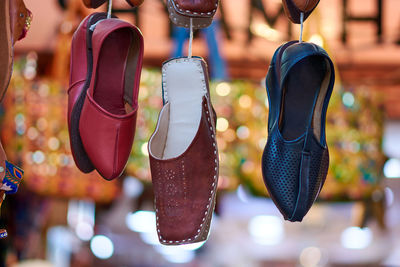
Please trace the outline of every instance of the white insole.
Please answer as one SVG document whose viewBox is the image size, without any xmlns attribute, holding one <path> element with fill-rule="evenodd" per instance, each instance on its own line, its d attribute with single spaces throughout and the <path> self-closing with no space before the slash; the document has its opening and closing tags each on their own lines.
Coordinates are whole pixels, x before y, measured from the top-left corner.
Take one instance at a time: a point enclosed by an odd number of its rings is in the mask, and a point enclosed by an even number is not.
<svg viewBox="0 0 400 267">
<path fill-rule="evenodd" d="M 169 123 L 163 158 L 166 159 L 177 157 L 187 150 L 198 130 L 199 125 L 202 113 L 202 101 L 203 97 L 207 92 L 204 71 L 201 65 L 201 59 L 195 58 L 180 58 L 166 63 L 163 68 L 163 78 L 164 100 L 170 104 L 169 119 Z"/>
</svg>

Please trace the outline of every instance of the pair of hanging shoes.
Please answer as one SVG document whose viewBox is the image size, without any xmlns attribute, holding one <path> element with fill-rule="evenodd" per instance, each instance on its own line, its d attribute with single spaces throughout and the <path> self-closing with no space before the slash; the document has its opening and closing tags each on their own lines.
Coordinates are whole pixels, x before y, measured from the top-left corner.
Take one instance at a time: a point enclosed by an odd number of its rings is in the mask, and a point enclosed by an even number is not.
<svg viewBox="0 0 400 267">
<path fill-rule="evenodd" d="M 153 186 L 154 187 L 158 237 L 161 243 L 167 245 L 175 245 L 199 242 L 207 239 L 215 203 L 218 179 L 219 163 L 218 152 L 216 140 L 216 115 L 210 99 L 208 79 L 208 71 L 204 60 L 197 57 L 172 59 L 164 63 L 162 68 L 163 96 L 164 105 L 160 113 L 157 125 L 148 145 Z"/>
<path fill-rule="evenodd" d="M 32 14 L 26 7 L 23 0 L 1 0 L 0 3 L 0 101 L 3 99 L 9 84 L 12 72 L 13 58 L 13 47 L 16 41 L 23 39 L 26 35 L 27 31 L 29 30 L 32 18 Z"/>
<path fill-rule="evenodd" d="M 324 49 L 311 43 L 292 41 L 283 45 L 276 50 L 269 68 L 266 80 L 267 90 L 269 102 L 268 139 L 262 158 L 263 173 L 264 181 L 271 197 L 287 221 L 301 221 L 316 199 L 325 181 L 329 165 L 329 154 L 325 136 L 326 114 L 335 79 L 333 63 Z"/>
<path fill-rule="evenodd" d="M 191 22 L 194 29 L 206 28 L 211 24 L 218 7 L 218 0 L 200 0 L 196 1 L 180 0 L 167 0 L 167 5 L 169 13 L 169 17 L 174 24 L 181 27 L 190 28 Z"/>
<path fill-rule="evenodd" d="M 80 25 L 73 36 L 71 55 L 71 66 L 70 87 L 68 91 L 68 120 L 71 148 L 76 165 L 82 172 L 87 173 L 96 169 L 103 178 L 109 180 L 119 177 L 124 169 L 130 154 L 134 138 L 138 105 L 138 96 L 143 56 L 143 38 L 139 29 L 131 24 L 115 18 L 107 19 L 107 13 L 96 13 L 89 15 Z"/>
<path fill-rule="evenodd" d="M 88 8 L 94 8 L 94 9 L 99 7 L 104 4 L 107 0 L 83 0 L 84 5 Z M 127 3 L 133 7 L 135 7 L 140 6 L 143 2 L 145 0 L 126 0 Z"/>
</svg>

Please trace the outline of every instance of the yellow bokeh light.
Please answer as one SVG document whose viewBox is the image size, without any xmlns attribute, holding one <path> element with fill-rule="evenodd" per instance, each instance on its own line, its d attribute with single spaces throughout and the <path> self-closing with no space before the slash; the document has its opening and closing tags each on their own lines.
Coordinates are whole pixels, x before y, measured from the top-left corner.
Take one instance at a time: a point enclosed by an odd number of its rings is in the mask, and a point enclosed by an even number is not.
<svg viewBox="0 0 400 267">
<path fill-rule="evenodd" d="M 220 96 L 225 96 L 229 95 L 230 91 L 231 93 L 231 88 L 229 84 L 225 82 L 223 82 L 219 83 L 216 87 L 216 93 Z"/>
<path fill-rule="evenodd" d="M 324 43 L 324 41 L 321 35 L 317 34 L 314 34 L 310 37 L 309 42 L 310 42 L 318 45 L 322 47 L 323 47 Z"/>
<path fill-rule="evenodd" d="M 219 118 L 217 119 L 217 123 L 216 127 L 217 131 L 223 132 L 227 130 L 229 126 L 229 123 L 227 119 L 223 118 Z"/>
<path fill-rule="evenodd" d="M 229 130 L 225 131 L 224 136 L 223 134 L 224 139 L 228 142 L 233 142 L 236 138 L 236 134 L 234 130 L 232 129 L 227 129 Z"/>
<path fill-rule="evenodd" d="M 239 103 L 240 107 L 245 108 L 250 108 L 252 104 L 252 100 L 251 97 L 247 95 L 244 95 L 239 98 Z"/>
<path fill-rule="evenodd" d="M 141 147 L 141 151 L 143 155 L 147 156 L 149 155 L 148 150 L 148 142 L 144 142 L 146 143 L 143 143 Z"/>
</svg>

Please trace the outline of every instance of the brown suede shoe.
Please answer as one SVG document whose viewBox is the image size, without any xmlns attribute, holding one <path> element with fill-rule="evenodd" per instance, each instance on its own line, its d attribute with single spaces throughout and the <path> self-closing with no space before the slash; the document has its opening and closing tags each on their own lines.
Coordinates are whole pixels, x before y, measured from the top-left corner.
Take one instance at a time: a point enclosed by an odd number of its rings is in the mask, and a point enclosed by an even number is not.
<svg viewBox="0 0 400 267">
<path fill-rule="evenodd" d="M 160 113 L 156 129 L 149 142 L 149 150 L 152 179 L 154 189 L 158 236 L 161 243 L 167 245 L 173 245 L 193 243 L 207 240 L 212 214 L 214 209 L 218 179 L 219 163 L 218 152 L 215 134 L 216 116 L 210 100 L 208 85 L 208 77 L 206 63 L 200 58 L 179 58 L 170 60 L 163 64 L 163 94 L 164 106 Z"/>
<path fill-rule="evenodd" d="M 194 29 L 204 28 L 209 26 L 211 24 L 218 7 L 218 0 L 200 0 L 196 1 L 190 0 L 167 0 L 167 4 L 170 18 L 172 22 L 178 26 L 188 28 L 190 27 L 190 20 L 192 17 L 192 24 Z"/>
<path fill-rule="evenodd" d="M 300 18 L 300 14 L 304 12 L 304 22 L 312 12 L 315 9 L 319 2 L 319 0 L 282 0 L 285 12 L 288 18 L 294 23 L 299 24 L 301 23 Z"/>
<path fill-rule="evenodd" d="M 15 42 L 24 38 L 30 26 L 32 18 L 32 14 L 26 7 L 23 0 L 1 0 L 0 3 L 0 101 L 2 100 L 8 87 L 12 72 L 13 54 L 13 46 Z"/>
</svg>

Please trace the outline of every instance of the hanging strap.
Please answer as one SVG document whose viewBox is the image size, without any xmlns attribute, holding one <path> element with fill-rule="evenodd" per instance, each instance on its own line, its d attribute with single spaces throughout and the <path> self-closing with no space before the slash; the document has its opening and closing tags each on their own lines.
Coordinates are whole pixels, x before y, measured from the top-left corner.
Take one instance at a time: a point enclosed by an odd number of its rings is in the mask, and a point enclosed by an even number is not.
<svg viewBox="0 0 400 267">
<path fill-rule="evenodd" d="M 304 18 L 304 14 L 305 13 L 301 12 L 300 17 L 300 21 L 301 23 L 300 28 L 300 32 L 299 43 L 302 43 L 303 42 L 302 38 L 303 40 L 303 26 Z"/>
<path fill-rule="evenodd" d="M 193 35 L 193 22 L 192 20 L 194 19 L 190 18 L 190 36 L 189 40 L 188 53 L 188 58 L 192 58 L 192 51 Z"/>
<path fill-rule="evenodd" d="M 109 0 L 108 4 L 108 8 L 107 19 L 110 19 L 112 15 L 112 2 L 114 1 L 110 0 Z"/>
</svg>

